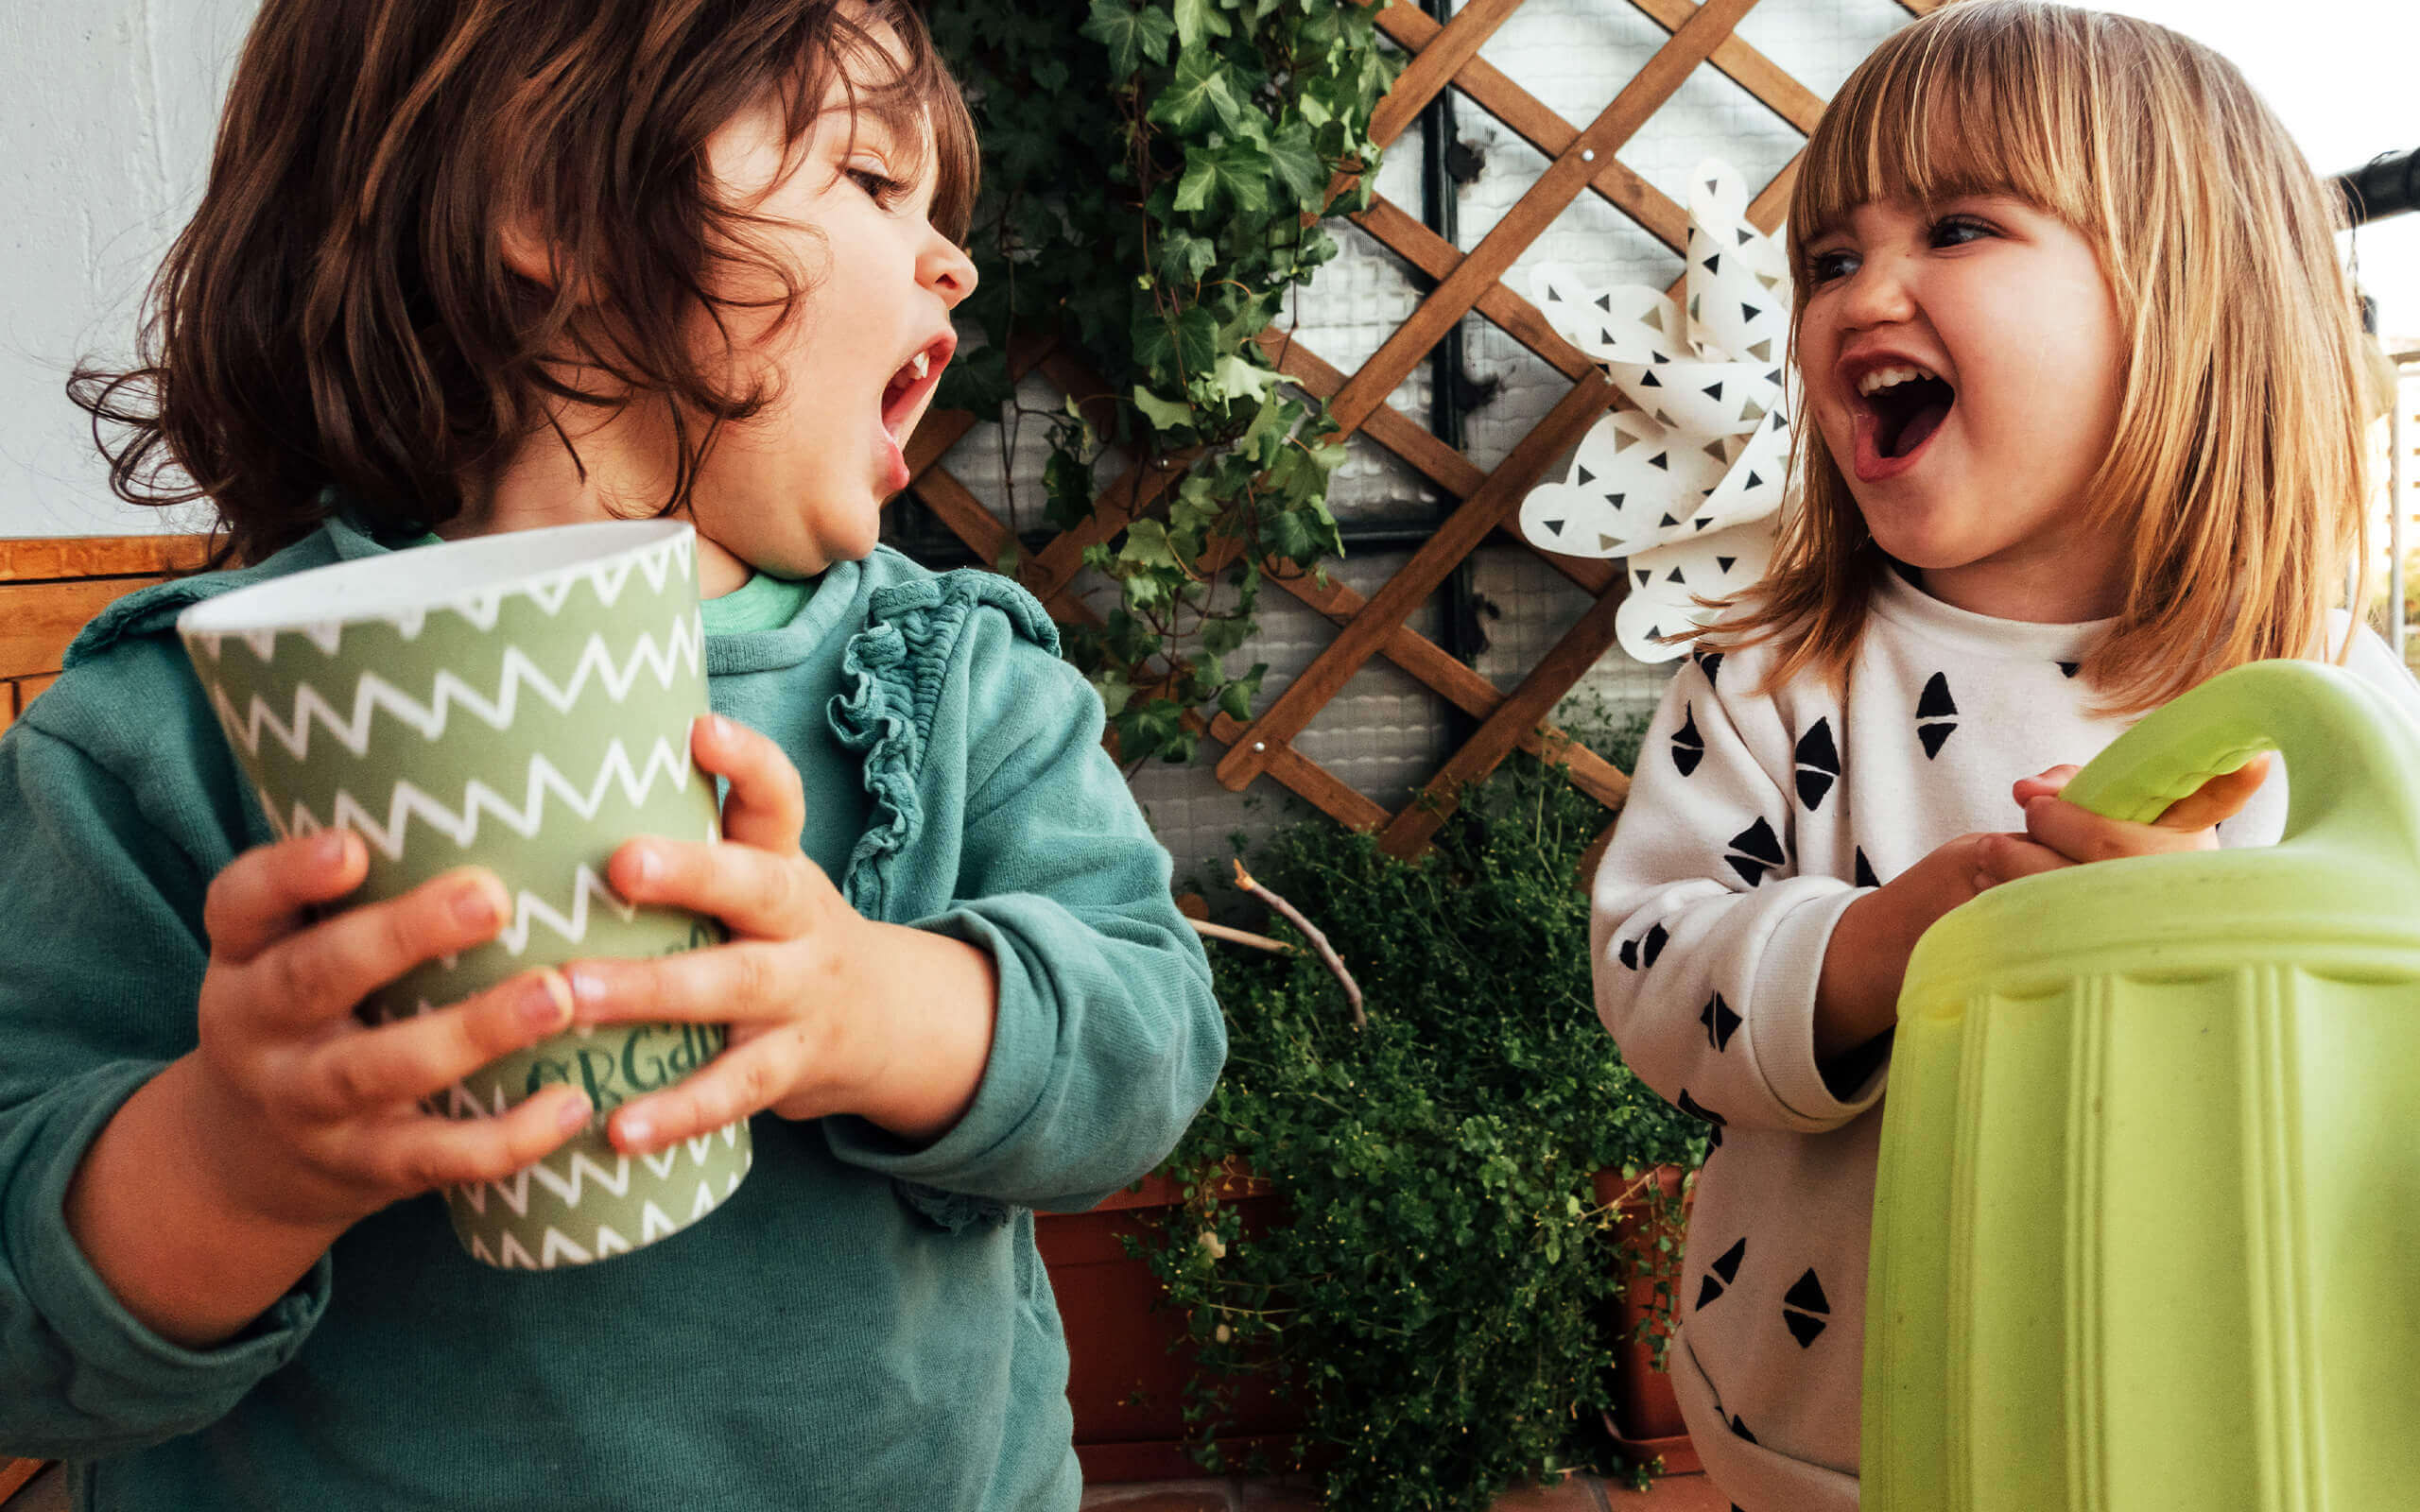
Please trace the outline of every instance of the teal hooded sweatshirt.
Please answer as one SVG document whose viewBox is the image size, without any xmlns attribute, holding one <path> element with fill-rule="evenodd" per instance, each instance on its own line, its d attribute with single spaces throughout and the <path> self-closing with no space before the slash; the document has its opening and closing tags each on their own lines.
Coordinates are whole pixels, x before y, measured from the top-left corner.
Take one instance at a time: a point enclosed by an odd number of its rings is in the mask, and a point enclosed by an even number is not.
<svg viewBox="0 0 2420 1512">
<path fill-rule="evenodd" d="M 398 1203 L 351 1228 L 291 1293 L 229 1343 L 196 1351 L 160 1338 L 120 1306 L 67 1233 L 62 1199 L 84 1150 L 133 1090 L 196 1044 L 206 885 L 235 854 L 272 837 L 216 727 L 172 627 L 182 608 L 232 587 L 389 549 L 339 518 L 258 567 L 157 585 L 106 610 L 73 644 L 64 674 L 0 740 L 0 1453 L 68 1459 L 78 1507 L 190 1512 L 354 1512 L 357 1509 L 1069 1509 L 1079 1504 L 1062 1328 L 1033 1239 L 1033 1209 L 1082 1210 L 1164 1159 L 1216 1082 L 1225 1040 L 1201 947 L 1170 901 L 1169 864 L 1099 744 L 1103 713 L 1033 599 L 994 574 L 932 574 L 888 549 L 778 593 L 755 586 L 706 607 L 712 707 L 778 740 L 811 799 L 804 847 L 866 917 L 943 932 L 986 948 L 998 963 L 998 1022 L 981 1089 L 963 1121 L 929 1146 L 910 1149 L 858 1118 L 754 1119 L 755 1168 L 733 1198 L 703 1224 L 610 1263 L 542 1273 L 495 1271 L 463 1254 L 435 1194 Z"/>
</svg>

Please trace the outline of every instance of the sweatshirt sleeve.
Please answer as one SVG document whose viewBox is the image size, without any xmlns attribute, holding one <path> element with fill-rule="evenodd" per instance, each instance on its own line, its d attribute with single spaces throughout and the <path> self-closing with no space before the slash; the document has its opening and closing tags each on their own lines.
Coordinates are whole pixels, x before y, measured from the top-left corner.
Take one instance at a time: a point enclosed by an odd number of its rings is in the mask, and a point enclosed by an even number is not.
<svg viewBox="0 0 2420 1512">
<path fill-rule="evenodd" d="M 330 1265 L 324 1257 L 297 1287 L 236 1339 L 214 1349 L 191 1350 L 164 1339 L 129 1314 L 88 1263 L 65 1226 L 65 1194 L 87 1148 L 128 1096 L 195 1042 L 193 1005 L 207 954 L 199 914 L 207 878 L 190 856 L 150 821 L 132 789 L 73 745 L 22 721 L 0 739 L 0 1454 L 88 1458 L 142 1447 L 211 1423 L 298 1350 L 327 1301 Z"/>
<path fill-rule="evenodd" d="M 1816 990 L 1832 929 L 1860 890 L 1841 878 L 1801 875 L 1796 857 L 1790 735 L 1772 700 L 1745 692 L 1749 670 L 1708 652 L 1695 656 L 1675 676 L 1641 746 L 1631 792 L 1592 889 L 1591 942 L 1597 1007 L 1630 1066 L 1659 1094 L 1717 1127 L 1734 1126 L 1815 1132 L 1841 1126 L 1872 1106 L 1882 1091 L 1879 1066 L 1857 1075 L 1858 1086 L 1835 1089 L 1814 1057 L 1813 1020 Z"/>
<path fill-rule="evenodd" d="M 1137 1179 L 1165 1159 L 1209 1094 L 1224 1061 L 1225 1035 L 1203 949 L 1170 896 L 1170 863 L 1100 743 L 1104 712 L 1090 684 L 1009 614 L 986 605 L 972 610 L 938 684 L 925 684 L 932 705 L 914 839 L 876 893 L 940 870 L 950 880 L 946 899 L 915 921 L 988 950 L 998 966 L 997 1011 L 990 1058 L 974 1104 L 959 1124 L 929 1146 L 911 1150 L 862 1119 L 824 1121 L 837 1156 L 916 1185 L 1000 1204 L 1080 1211 Z"/>
</svg>

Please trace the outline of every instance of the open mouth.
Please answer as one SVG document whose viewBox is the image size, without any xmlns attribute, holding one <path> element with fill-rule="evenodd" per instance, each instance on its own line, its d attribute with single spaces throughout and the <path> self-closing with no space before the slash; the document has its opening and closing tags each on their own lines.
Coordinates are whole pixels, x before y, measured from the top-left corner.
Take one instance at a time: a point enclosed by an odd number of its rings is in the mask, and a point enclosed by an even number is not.
<svg viewBox="0 0 2420 1512">
<path fill-rule="evenodd" d="M 1860 400 L 1875 419 L 1874 442 L 1880 459 L 1894 460 L 1910 456 L 1935 433 L 1955 405 L 1955 388 L 1936 375 L 1913 367 L 1893 367 L 1868 373 L 1858 384 Z"/>
<path fill-rule="evenodd" d="M 895 442 L 902 442 L 925 400 L 937 385 L 950 356 L 951 343 L 942 338 L 919 351 L 891 375 L 882 395 L 880 422 Z"/>
</svg>

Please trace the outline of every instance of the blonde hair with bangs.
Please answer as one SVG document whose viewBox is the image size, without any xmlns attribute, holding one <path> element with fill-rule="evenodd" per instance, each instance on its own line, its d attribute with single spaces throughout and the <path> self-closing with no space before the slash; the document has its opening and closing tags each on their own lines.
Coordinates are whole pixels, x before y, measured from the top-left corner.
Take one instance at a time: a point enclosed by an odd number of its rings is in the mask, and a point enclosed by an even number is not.
<svg viewBox="0 0 2420 1512">
<path fill-rule="evenodd" d="M 1808 143 L 1789 208 L 1789 247 L 1796 288 L 1792 335 L 1806 310 L 1805 246 L 1864 202 L 1934 203 L 1976 192 L 2010 195 L 2061 218 L 2096 247 L 2130 339 L 2115 437 L 2088 489 L 2095 522 L 2134 525 L 2122 609 L 2082 669 L 2103 713 L 2139 714 L 2226 668 L 2261 658 L 2323 656 L 2326 615 L 2363 541 L 2367 472 L 2358 316 L 2333 243 L 2342 211 L 2238 72 L 2210 49 L 2149 22 L 2025 0 L 1960 0 L 1889 38 L 1844 83 Z M 1766 578 L 1733 599 L 1708 643 L 1733 646 L 1785 641 L 1765 680 L 1770 689 L 1810 666 L 1841 687 L 1861 634 L 1870 589 L 1891 564 L 1867 532 L 1840 466 L 1812 424 L 1798 426 L 1801 489 Z"/>
</svg>

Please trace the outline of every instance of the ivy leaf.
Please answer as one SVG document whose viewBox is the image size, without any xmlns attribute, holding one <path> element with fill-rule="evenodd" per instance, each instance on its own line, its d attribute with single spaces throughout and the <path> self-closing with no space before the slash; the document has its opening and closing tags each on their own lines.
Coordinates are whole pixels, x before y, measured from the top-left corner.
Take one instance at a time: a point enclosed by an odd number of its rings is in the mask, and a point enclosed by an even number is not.
<svg viewBox="0 0 2420 1512">
<path fill-rule="evenodd" d="M 1224 37 L 1232 34 L 1232 26 L 1219 12 L 1214 0 L 1174 0 L 1174 25 L 1183 49 L 1190 50 L 1200 45 L 1205 37 Z"/>
<path fill-rule="evenodd" d="M 1237 443 L 1239 450 L 1251 457 L 1255 467 L 1265 470 L 1273 463 L 1275 451 L 1282 446 L 1291 428 L 1293 407 L 1279 396 L 1265 396 L 1252 421 Z"/>
<path fill-rule="evenodd" d="M 1239 400 L 1261 401 L 1280 379 L 1281 375 L 1270 369 L 1252 363 L 1240 355 L 1232 352 L 1217 359 L 1212 374 L 1214 382 L 1230 403 Z"/>
<path fill-rule="evenodd" d="M 1205 130 L 1214 122 L 1232 127 L 1243 113 L 1243 107 L 1233 94 L 1226 70 L 1219 60 L 1210 52 L 1189 49 L 1181 50 L 1172 79 L 1150 107 L 1147 119 L 1181 133 L 1193 134 Z"/>
<path fill-rule="evenodd" d="M 1325 192 L 1329 176 L 1327 166 L 1313 144 L 1309 129 L 1300 121 L 1290 122 L 1272 135 L 1265 150 L 1272 175 L 1304 209 L 1315 212 L 1324 207 Z"/>
<path fill-rule="evenodd" d="M 1109 50 L 1111 71 L 1121 80 L 1134 75 L 1145 59 L 1156 65 L 1165 61 L 1168 43 L 1177 30 L 1172 20 L 1155 7 L 1149 5 L 1137 12 L 1121 0 L 1091 0 L 1089 16 L 1079 34 L 1103 43 Z"/>
<path fill-rule="evenodd" d="M 1212 209 L 1222 200 L 1244 212 L 1260 212 L 1268 210 L 1267 183 L 1270 165 L 1267 153 L 1248 143 L 1231 142 L 1212 147 L 1186 146 L 1185 155 L 1186 169 L 1178 189 L 1174 207 L 1181 212 Z"/>
<path fill-rule="evenodd" d="M 1139 383 L 1132 389 L 1133 402 L 1150 422 L 1155 430 L 1169 431 L 1191 423 L 1195 415 L 1192 407 L 1185 403 L 1162 399 Z"/>
</svg>

